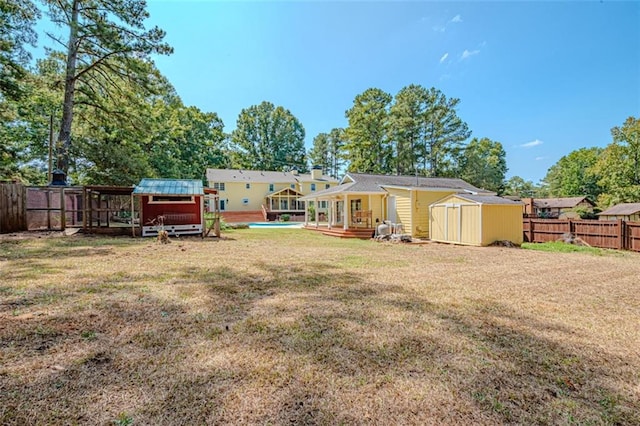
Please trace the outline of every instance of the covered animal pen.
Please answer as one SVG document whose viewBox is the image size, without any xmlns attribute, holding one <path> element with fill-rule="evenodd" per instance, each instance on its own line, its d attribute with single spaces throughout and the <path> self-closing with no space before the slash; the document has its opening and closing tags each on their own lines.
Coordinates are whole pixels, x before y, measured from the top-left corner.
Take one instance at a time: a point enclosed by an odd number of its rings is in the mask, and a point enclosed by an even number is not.
<svg viewBox="0 0 640 426">
<path fill-rule="evenodd" d="M 156 236 L 160 230 L 165 230 L 171 235 L 202 234 L 205 228 L 204 211 L 204 191 L 202 182 L 198 180 L 180 179 L 157 179 L 145 178 L 133 189 L 133 195 L 140 198 L 140 224 L 142 228 L 142 236 Z"/>
<path fill-rule="evenodd" d="M 498 241 L 509 241 L 519 246 L 523 240 L 522 203 L 491 195 L 452 194 L 439 201 L 430 205 L 430 240 L 465 245 L 486 246 Z"/>
</svg>

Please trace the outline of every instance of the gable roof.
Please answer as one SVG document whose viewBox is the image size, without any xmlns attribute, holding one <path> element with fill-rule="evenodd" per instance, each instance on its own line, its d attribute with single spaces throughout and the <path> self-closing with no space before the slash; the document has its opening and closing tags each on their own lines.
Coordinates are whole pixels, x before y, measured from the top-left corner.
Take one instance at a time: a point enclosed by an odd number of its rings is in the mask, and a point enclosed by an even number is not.
<svg viewBox="0 0 640 426">
<path fill-rule="evenodd" d="M 182 179 L 157 179 L 145 178 L 133 189 L 133 194 L 140 195 L 200 195 L 204 194 L 202 181 L 198 180 Z"/>
<path fill-rule="evenodd" d="M 206 171 L 206 177 L 209 182 L 231 182 L 254 183 L 288 183 L 286 184 L 305 182 L 317 182 L 338 183 L 337 179 L 324 175 L 319 179 L 313 179 L 311 174 L 301 174 L 295 175 L 291 172 L 266 171 L 256 170 L 226 169 L 212 169 L 208 168 Z"/>
<path fill-rule="evenodd" d="M 325 196 L 330 196 L 334 194 L 345 193 L 374 194 L 386 194 L 384 187 L 397 187 L 409 189 L 421 189 L 425 190 L 430 189 L 453 190 L 459 192 L 485 193 L 487 192 L 472 185 L 461 179 L 449 178 L 431 178 L 411 176 L 403 176 L 381 175 L 354 173 L 347 173 L 341 181 L 340 185 L 321 191 L 316 192 L 301 198 L 303 201 Z"/>
<path fill-rule="evenodd" d="M 461 179 L 453 178 L 434 178 L 399 175 L 381 175 L 354 173 L 347 173 L 342 181 L 349 178 L 357 184 L 357 187 L 369 190 L 375 190 L 386 186 L 390 187 L 444 189 L 453 189 L 474 192 L 487 192 L 472 185 Z"/>
<path fill-rule="evenodd" d="M 583 196 L 584 197 L 549 198 L 534 199 L 534 206 L 538 208 L 573 208 L 582 202 L 587 202 L 593 206 L 595 204 L 587 198 Z"/>
<path fill-rule="evenodd" d="M 608 215 L 612 216 L 616 215 L 617 216 L 625 216 L 640 213 L 640 203 L 622 203 L 611 207 L 608 209 L 598 214 L 599 215 L 608 216 Z"/>
<path fill-rule="evenodd" d="M 460 198 L 470 201 L 479 203 L 483 204 L 500 205 L 515 205 L 522 206 L 523 203 L 519 201 L 516 201 L 494 195 L 471 194 L 465 193 L 460 193 L 451 195 Z"/>
</svg>

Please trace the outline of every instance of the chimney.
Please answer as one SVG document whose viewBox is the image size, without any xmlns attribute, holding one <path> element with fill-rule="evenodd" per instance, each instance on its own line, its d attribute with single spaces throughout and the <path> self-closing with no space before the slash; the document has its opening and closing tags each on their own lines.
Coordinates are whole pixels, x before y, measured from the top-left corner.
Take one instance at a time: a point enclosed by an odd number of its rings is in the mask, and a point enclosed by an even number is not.
<svg viewBox="0 0 640 426">
<path fill-rule="evenodd" d="M 322 167 L 318 165 L 314 165 L 316 166 L 313 166 L 311 172 L 311 176 L 313 180 L 320 180 L 322 177 Z"/>
<path fill-rule="evenodd" d="M 295 167 L 291 170 L 291 174 L 294 176 L 298 176 L 299 174 L 297 167 Z"/>
</svg>

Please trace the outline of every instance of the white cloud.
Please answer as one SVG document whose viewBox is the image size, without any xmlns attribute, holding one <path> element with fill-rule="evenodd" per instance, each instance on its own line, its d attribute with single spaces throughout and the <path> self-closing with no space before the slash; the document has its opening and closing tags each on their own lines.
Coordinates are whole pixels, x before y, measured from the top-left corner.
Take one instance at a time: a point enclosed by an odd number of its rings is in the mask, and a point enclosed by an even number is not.
<svg viewBox="0 0 640 426">
<path fill-rule="evenodd" d="M 535 157 L 535 161 L 540 161 L 545 159 L 545 157 L 541 156 L 537 156 L 539 157 Z"/>
<path fill-rule="evenodd" d="M 536 139 L 535 140 L 527 143 L 521 144 L 520 147 L 525 148 L 530 148 L 541 145 L 545 142 Z"/>
<path fill-rule="evenodd" d="M 470 57 L 479 53 L 480 53 L 480 51 L 479 49 L 471 51 L 465 49 L 462 54 L 460 59 L 463 60 L 464 60 Z"/>
<path fill-rule="evenodd" d="M 449 55 L 448 52 L 446 53 L 440 58 L 439 62 L 442 63 L 447 59 Z"/>
<path fill-rule="evenodd" d="M 443 26 L 434 26 L 433 29 L 433 31 L 438 32 L 445 32 L 446 28 Z"/>
<path fill-rule="evenodd" d="M 461 23 L 462 21 L 461 15 L 457 14 L 459 15 L 454 16 L 449 22 L 454 23 Z"/>
</svg>

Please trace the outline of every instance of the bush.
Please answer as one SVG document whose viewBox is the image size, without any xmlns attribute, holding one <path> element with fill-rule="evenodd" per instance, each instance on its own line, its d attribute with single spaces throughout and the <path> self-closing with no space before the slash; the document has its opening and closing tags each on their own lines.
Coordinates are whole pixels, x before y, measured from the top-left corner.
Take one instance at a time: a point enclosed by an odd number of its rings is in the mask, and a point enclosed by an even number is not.
<svg viewBox="0 0 640 426">
<path fill-rule="evenodd" d="M 290 220 L 290 215 L 288 214 L 283 214 L 279 216 L 280 220 L 280 221 L 287 222 Z"/>
</svg>

